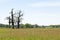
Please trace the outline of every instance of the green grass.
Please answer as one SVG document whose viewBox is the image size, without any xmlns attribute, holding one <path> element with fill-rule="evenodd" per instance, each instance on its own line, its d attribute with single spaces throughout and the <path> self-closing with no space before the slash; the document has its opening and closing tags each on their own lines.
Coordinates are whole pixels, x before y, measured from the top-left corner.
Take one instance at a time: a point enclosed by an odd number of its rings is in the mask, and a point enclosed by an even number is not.
<svg viewBox="0 0 60 40">
<path fill-rule="evenodd" d="M 45 28 L 47 29 L 41 28 L 31 28 L 19 29 L 12 29 L 4 28 L 0 28 L 0 40 L 60 40 L 60 29 L 58 28 Z"/>
</svg>

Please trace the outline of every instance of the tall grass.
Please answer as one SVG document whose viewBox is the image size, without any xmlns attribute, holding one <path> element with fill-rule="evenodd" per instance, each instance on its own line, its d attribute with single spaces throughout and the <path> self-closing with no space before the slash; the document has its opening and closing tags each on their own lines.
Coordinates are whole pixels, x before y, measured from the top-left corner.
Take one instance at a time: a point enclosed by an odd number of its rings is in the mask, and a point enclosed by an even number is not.
<svg viewBox="0 0 60 40">
<path fill-rule="evenodd" d="M 45 28 L 47 29 L 41 28 L 32 28 L 28 29 L 30 28 L 20 29 L 11 29 L 5 28 L 1 28 L 0 31 L 0 40 L 60 40 L 60 29 L 58 28 Z"/>
</svg>

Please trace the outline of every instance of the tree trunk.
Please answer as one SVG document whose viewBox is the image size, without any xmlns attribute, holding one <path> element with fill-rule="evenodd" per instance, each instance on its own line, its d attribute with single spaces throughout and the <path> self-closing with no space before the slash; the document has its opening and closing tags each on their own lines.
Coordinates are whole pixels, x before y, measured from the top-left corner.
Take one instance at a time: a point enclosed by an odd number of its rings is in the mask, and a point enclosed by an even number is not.
<svg viewBox="0 0 60 40">
<path fill-rule="evenodd" d="M 12 20 L 12 27 L 14 30 L 14 23 L 13 12 L 13 8 L 11 12 Z"/>
<path fill-rule="evenodd" d="M 11 28 L 10 25 L 10 16 L 9 19 L 9 28 Z"/>
<path fill-rule="evenodd" d="M 19 17 L 18 17 L 17 28 L 19 28 L 19 24 L 20 20 L 19 22 Z"/>
</svg>

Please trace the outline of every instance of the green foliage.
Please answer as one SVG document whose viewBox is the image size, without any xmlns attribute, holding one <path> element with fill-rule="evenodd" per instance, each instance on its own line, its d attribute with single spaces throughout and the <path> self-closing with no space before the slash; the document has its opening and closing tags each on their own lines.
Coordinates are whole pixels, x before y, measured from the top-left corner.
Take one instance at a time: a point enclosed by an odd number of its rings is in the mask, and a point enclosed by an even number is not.
<svg viewBox="0 0 60 40">
<path fill-rule="evenodd" d="M 25 24 L 20 24 L 19 28 L 60 28 L 60 25 L 55 25 L 43 26 L 45 25 L 40 26 L 36 24 L 34 25 L 27 23 Z M 0 28 L 9 28 L 9 25 L 5 24 L 0 24 Z M 17 28 L 17 25 L 14 25 L 15 28 Z M 10 28 L 12 28 L 12 25 L 10 25 Z"/>
<path fill-rule="evenodd" d="M 34 24 L 35 28 L 39 28 L 39 25 L 35 24 L 35 26 Z"/>
<path fill-rule="evenodd" d="M 60 25 L 50 25 L 50 27 L 55 28 L 60 28 Z"/>
<path fill-rule="evenodd" d="M 31 24 L 26 23 L 24 26 L 27 28 L 31 28 Z"/>
<path fill-rule="evenodd" d="M 25 28 L 24 25 L 25 24 L 20 24 L 20 28 Z"/>
</svg>

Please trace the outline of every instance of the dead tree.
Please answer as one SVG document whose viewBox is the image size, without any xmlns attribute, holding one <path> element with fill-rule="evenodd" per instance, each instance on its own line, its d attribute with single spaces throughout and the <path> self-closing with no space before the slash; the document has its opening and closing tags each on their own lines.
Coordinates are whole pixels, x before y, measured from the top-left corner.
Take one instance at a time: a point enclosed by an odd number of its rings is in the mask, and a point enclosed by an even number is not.
<svg viewBox="0 0 60 40">
<path fill-rule="evenodd" d="M 10 25 L 10 15 L 9 18 L 9 28 L 11 28 Z"/>
<path fill-rule="evenodd" d="M 14 14 L 13 16 L 13 10 L 12 8 L 11 13 L 12 23 L 12 27 L 14 30 L 14 16 L 13 18 Z"/>
<path fill-rule="evenodd" d="M 9 19 L 9 27 L 10 29 L 10 24 L 12 24 L 12 28 L 14 29 L 14 24 L 16 23 L 17 24 L 17 28 L 21 27 L 20 26 L 21 20 L 23 15 L 21 11 L 16 12 L 18 13 L 13 13 L 13 8 L 10 13 L 12 14 L 8 17 L 6 18 Z"/>
<path fill-rule="evenodd" d="M 18 15 L 17 19 L 18 17 L 17 22 L 17 28 L 19 28 L 20 27 L 21 19 L 23 15 L 22 13 L 21 15 L 21 11 L 18 12 Z"/>
</svg>

